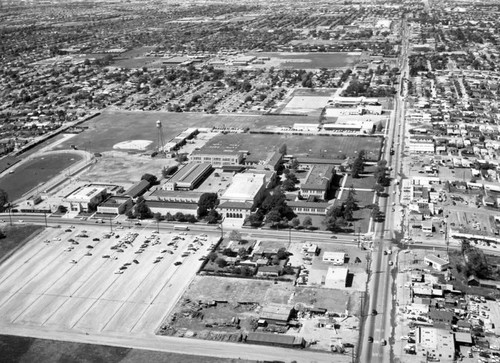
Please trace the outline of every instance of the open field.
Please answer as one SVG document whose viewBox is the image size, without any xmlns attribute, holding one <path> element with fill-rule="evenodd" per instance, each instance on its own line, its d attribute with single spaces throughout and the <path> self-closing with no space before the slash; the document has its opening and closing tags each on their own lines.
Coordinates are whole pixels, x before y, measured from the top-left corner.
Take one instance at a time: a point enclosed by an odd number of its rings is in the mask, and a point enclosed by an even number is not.
<svg viewBox="0 0 500 363">
<path fill-rule="evenodd" d="M 148 150 L 153 151 L 157 146 L 157 135 L 156 120 L 162 121 L 164 139 L 168 141 L 189 127 L 228 127 L 243 128 L 250 127 L 263 129 L 269 126 L 290 126 L 297 122 L 317 122 L 317 118 L 309 121 L 309 117 L 295 117 L 236 115 L 212 115 L 197 113 L 146 112 L 140 111 L 117 111 L 107 110 L 100 115 L 82 124 L 87 130 L 75 136 L 70 140 L 59 145 L 57 149 L 69 149 L 71 144 L 80 149 L 88 150 L 92 152 L 102 152 L 111 150 L 115 144 L 130 140 L 149 140 L 153 141 Z"/>
<path fill-rule="evenodd" d="M 248 360 L 219 358 L 203 356 L 197 356 L 183 355 L 175 353 L 161 352 L 128 348 L 70 342 L 14 336 L 0 335 L 0 355 L 4 362 L 38 362 L 43 363 L 66 362 L 106 362 L 110 363 L 155 362 L 184 363 L 197 363 L 201 362 L 212 363 L 234 363 L 238 362 L 247 363 L 254 362 Z"/>
<path fill-rule="evenodd" d="M 102 154 L 102 157 L 97 158 L 97 162 L 93 164 L 82 174 L 78 177 L 81 181 L 96 182 L 109 182 L 130 185 L 135 182 L 139 181 L 142 175 L 149 173 L 156 176 L 160 179 L 162 168 L 177 164 L 176 159 L 154 158 L 147 156 L 135 154 L 129 154 L 124 152 L 110 151 Z"/>
<path fill-rule="evenodd" d="M 216 237 L 210 237 L 203 247 L 183 259 L 183 263 L 177 267 L 173 263 L 194 239 L 194 235 L 186 235 L 172 246 L 166 247 L 175 234 L 162 233 L 158 237 L 143 229 L 130 229 L 139 234 L 133 242 L 125 243 L 125 229 L 120 230 L 108 240 L 102 235 L 109 230 L 105 227 L 95 226 L 86 232 L 89 237 L 79 237 L 81 230 L 69 232 L 59 229 L 48 229 L 26 244 L 0 266 L 0 322 L 2 326 L 17 325 L 34 329 L 41 327 L 85 333 L 91 332 L 152 334 L 187 286 L 201 264 L 199 257 L 208 251 L 209 243 L 214 241 Z M 111 249 L 112 245 L 120 244 L 122 249 Z M 142 243 L 143 252 L 136 253 Z M 70 243 L 70 238 L 80 243 Z M 121 239 L 115 236 L 122 233 Z"/>
<path fill-rule="evenodd" d="M 43 227 L 35 225 L 15 225 L 11 226 L 7 225 L 1 229 L 4 234 L 6 238 L 0 239 L 0 262 L 2 261 L 17 249 L 21 247 L 29 241 L 29 237 L 34 235 L 39 232 L 40 232 Z M 11 217 L 15 219 L 15 216 Z"/>
<path fill-rule="evenodd" d="M 289 53 L 267 52 L 261 52 L 259 53 L 250 53 L 247 55 L 252 55 L 258 57 L 268 57 L 272 59 L 269 61 L 265 61 L 265 66 L 269 67 L 272 66 L 285 69 L 305 69 L 334 68 L 353 66 L 359 59 L 359 55 L 352 55 L 345 53 Z"/>
<path fill-rule="evenodd" d="M 335 159 L 344 155 L 352 158 L 356 157 L 357 152 L 362 148 L 366 151 L 366 158 L 375 161 L 378 157 L 381 140 L 380 138 L 362 137 L 324 136 L 289 135 L 269 134 L 229 134 L 227 135 L 221 135 L 210 140 L 205 147 L 209 148 L 214 147 L 234 146 L 237 145 L 239 150 L 249 150 L 252 155 L 259 157 L 263 157 L 269 152 L 277 150 L 281 145 L 286 144 L 288 153 L 297 157 L 330 158 Z"/>
<path fill-rule="evenodd" d="M 10 200 L 15 200 L 19 198 L 24 194 L 38 185 L 48 181 L 57 175 L 62 171 L 81 160 L 83 158 L 79 153 L 67 151 L 69 152 L 47 155 L 43 155 L 34 157 L 30 160 L 22 164 L 15 167 L 13 174 L 8 174 L 0 178 L 0 188 L 6 191 Z"/>
</svg>

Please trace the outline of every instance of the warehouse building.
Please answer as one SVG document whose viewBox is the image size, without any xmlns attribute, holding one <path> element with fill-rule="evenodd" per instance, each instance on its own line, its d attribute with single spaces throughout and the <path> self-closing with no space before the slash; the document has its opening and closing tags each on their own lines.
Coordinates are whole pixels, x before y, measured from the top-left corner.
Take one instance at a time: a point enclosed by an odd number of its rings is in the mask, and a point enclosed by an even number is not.
<svg viewBox="0 0 500 363">
<path fill-rule="evenodd" d="M 269 333 L 254 332 L 250 332 L 247 337 L 246 342 L 250 344 L 266 345 L 282 347 L 287 348 L 302 348 L 305 346 L 305 342 L 304 338 L 290 335 L 275 334 Z"/>
<path fill-rule="evenodd" d="M 340 267 L 329 267 L 326 275 L 324 281 L 324 287 L 334 289 L 342 289 L 346 287 L 346 283 L 349 271 L 348 268 Z"/>
<path fill-rule="evenodd" d="M 163 185 L 163 189 L 168 191 L 181 190 L 191 190 L 197 187 L 212 171 L 212 167 L 210 163 L 189 163 L 180 169 Z"/>
</svg>

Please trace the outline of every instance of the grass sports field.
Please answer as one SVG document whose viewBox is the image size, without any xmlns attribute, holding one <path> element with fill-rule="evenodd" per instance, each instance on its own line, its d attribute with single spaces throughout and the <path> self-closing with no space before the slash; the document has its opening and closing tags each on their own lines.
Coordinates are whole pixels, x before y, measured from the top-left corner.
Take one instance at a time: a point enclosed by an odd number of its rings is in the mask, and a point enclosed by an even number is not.
<svg viewBox="0 0 500 363">
<path fill-rule="evenodd" d="M 129 140 L 149 140 L 153 141 L 148 150 L 153 151 L 157 146 L 157 135 L 156 120 L 162 120 L 163 134 L 165 141 L 170 140 L 189 127 L 227 127 L 244 128 L 248 127 L 261 128 L 268 126 L 290 126 L 297 122 L 317 122 L 317 118 L 297 117 L 234 115 L 213 115 L 194 113 L 147 112 L 139 111 L 105 111 L 100 115 L 82 124 L 87 130 L 60 144 L 56 149 L 69 149 L 70 145 L 74 145 L 79 149 L 95 152 L 103 152 L 111 150 L 115 144 Z"/>
<path fill-rule="evenodd" d="M 355 158 L 359 150 L 365 150 L 367 160 L 378 160 L 381 143 L 381 138 L 373 137 L 320 136 L 289 135 L 269 134 L 229 134 L 218 136 L 212 139 L 206 144 L 206 148 L 218 147 L 224 149 L 224 145 L 231 146 L 238 145 L 237 149 L 242 150 L 249 150 L 252 155 L 258 157 L 264 157 L 267 153 L 278 149 L 281 145 L 286 144 L 288 153 L 297 157 L 303 157 L 326 158 L 336 159 L 344 156 Z"/>
<path fill-rule="evenodd" d="M 274 66 L 274 63 L 278 62 L 277 67 L 289 69 L 308 69 L 331 68 L 347 67 L 356 63 L 359 59 L 359 55 L 353 55 L 345 53 L 288 53 L 266 52 L 260 53 L 248 53 L 251 55 L 258 57 L 269 57 Z"/>
<path fill-rule="evenodd" d="M 68 152 L 62 153 L 38 156 L 26 162 L 15 167 L 13 174 L 8 174 L 0 178 L 0 188 L 6 191 L 11 201 L 18 199 L 24 194 L 38 185 L 46 182 L 60 173 L 67 168 L 81 160 L 82 156 L 77 153 Z"/>
</svg>

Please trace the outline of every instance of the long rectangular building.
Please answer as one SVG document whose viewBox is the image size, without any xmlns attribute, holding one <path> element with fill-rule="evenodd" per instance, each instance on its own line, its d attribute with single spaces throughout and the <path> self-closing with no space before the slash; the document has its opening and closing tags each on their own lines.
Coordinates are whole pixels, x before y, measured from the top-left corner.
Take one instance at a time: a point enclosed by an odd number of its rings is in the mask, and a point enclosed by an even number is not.
<svg viewBox="0 0 500 363">
<path fill-rule="evenodd" d="M 183 190 L 192 190 L 204 180 L 212 171 L 212 167 L 210 163 L 189 163 L 175 173 L 163 186 L 164 190 L 172 191 L 180 189 Z"/>
</svg>

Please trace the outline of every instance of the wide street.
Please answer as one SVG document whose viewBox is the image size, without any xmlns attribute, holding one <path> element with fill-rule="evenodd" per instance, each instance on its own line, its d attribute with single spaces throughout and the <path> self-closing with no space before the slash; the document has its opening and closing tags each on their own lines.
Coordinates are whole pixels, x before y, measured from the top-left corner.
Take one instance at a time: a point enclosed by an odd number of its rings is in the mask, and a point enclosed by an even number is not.
<svg viewBox="0 0 500 363">
<path fill-rule="evenodd" d="M 395 312 L 395 304 L 393 290 L 394 278 L 391 260 L 397 267 L 397 261 L 392 261 L 395 254 L 383 252 L 392 249 L 391 245 L 395 236 L 394 231 L 398 230 L 399 220 L 395 218 L 395 207 L 399 207 L 397 180 L 400 176 L 399 171 L 401 164 L 401 157 L 403 153 L 404 127 L 404 108 L 407 89 L 405 81 L 408 77 L 408 41 L 409 29 L 404 18 L 402 24 L 402 45 L 400 62 L 401 68 L 399 83 L 404 88 L 395 95 L 395 107 L 391 119 L 384 145 L 384 158 L 392 169 L 391 176 L 392 182 L 388 189 L 388 198 L 379 198 L 380 209 L 385 215 L 384 222 L 374 224 L 373 248 L 370 280 L 368 284 L 368 291 L 369 299 L 368 308 L 365 312 L 366 317 L 360 338 L 360 349 L 359 362 L 363 363 L 374 362 L 384 363 L 393 361 L 393 354 L 391 343 L 394 339 L 393 335 Z"/>
</svg>

